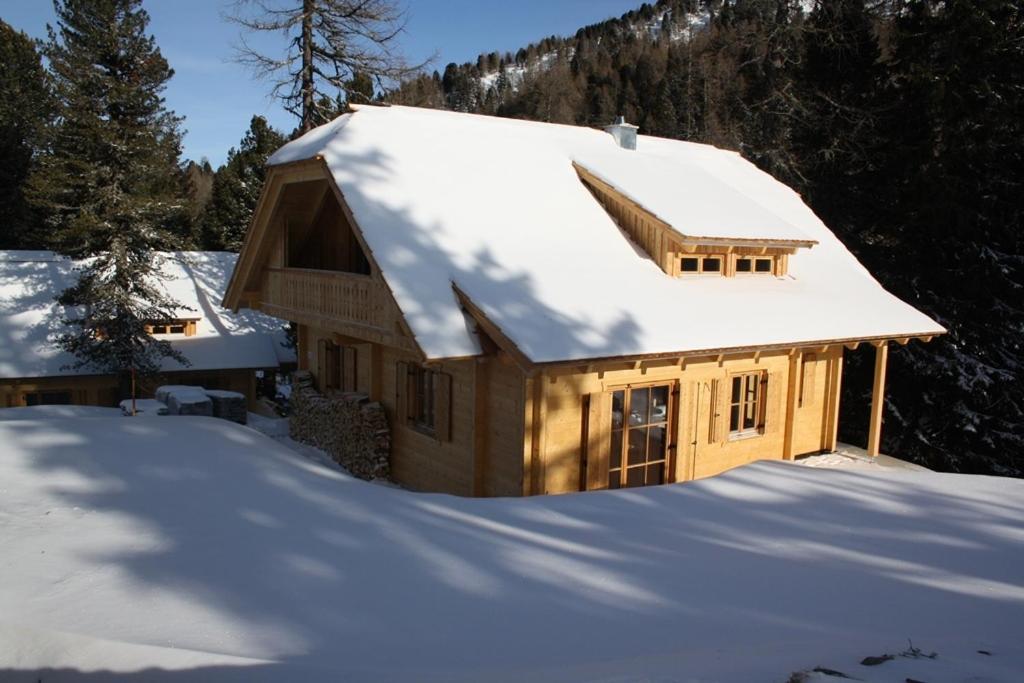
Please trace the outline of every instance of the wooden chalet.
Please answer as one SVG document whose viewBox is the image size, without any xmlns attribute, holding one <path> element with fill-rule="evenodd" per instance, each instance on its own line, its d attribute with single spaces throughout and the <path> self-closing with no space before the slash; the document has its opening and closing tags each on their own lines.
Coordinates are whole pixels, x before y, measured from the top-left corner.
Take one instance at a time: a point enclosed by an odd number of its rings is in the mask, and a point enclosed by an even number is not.
<svg viewBox="0 0 1024 683">
<path fill-rule="evenodd" d="M 844 351 L 871 343 L 877 355 L 868 451 L 878 454 L 888 342 L 930 338 L 945 331 L 936 322 L 885 292 L 794 192 L 733 153 L 702 145 L 640 136 L 624 121 L 600 130 L 411 108 L 362 106 L 284 146 L 269 161 L 268 179 L 225 298 L 225 307 L 254 309 L 298 324 L 298 367 L 311 371 L 322 391 L 360 391 L 386 406 L 392 429 L 391 470 L 396 481 L 410 488 L 480 496 L 530 495 L 687 481 L 763 458 L 787 459 L 835 449 Z"/>
</svg>

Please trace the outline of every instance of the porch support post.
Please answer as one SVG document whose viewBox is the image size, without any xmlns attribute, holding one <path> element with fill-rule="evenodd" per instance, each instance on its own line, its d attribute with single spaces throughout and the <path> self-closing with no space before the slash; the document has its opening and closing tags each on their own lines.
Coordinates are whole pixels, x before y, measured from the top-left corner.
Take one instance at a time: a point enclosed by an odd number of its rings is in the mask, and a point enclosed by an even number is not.
<svg viewBox="0 0 1024 683">
<path fill-rule="evenodd" d="M 783 447 L 783 459 L 790 460 L 794 459 L 793 438 L 794 425 L 796 417 L 796 410 L 798 387 L 798 375 L 802 367 L 802 353 L 795 348 L 790 350 L 789 357 L 788 382 L 786 398 L 786 411 Z"/>
<path fill-rule="evenodd" d="M 876 345 L 876 353 L 872 394 L 872 399 L 867 450 L 869 456 L 878 456 L 880 451 L 880 441 L 884 401 L 884 390 L 888 351 L 888 343 L 884 341 Z"/>
</svg>

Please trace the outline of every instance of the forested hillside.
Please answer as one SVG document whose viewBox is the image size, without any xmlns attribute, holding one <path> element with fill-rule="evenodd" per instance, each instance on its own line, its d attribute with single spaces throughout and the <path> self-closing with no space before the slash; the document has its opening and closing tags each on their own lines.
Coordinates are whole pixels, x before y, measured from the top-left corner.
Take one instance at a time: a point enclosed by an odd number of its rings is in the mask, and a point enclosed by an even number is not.
<svg viewBox="0 0 1024 683">
<path fill-rule="evenodd" d="M 1024 252 L 1021 235 L 1024 212 L 1024 35 L 1021 4 L 1013 0 L 661 0 L 616 19 L 583 28 L 570 38 L 549 37 L 514 54 L 492 54 L 409 81 L 388 96 L 393 102 L 600 127 L 621 114 L 647 134 L 704 142 L 735 150 L 794 188 L 889 290 L 942 322 L 950 334 L 933 342 L 894 348 L 890 369 L 884 450 L 940 469 L 1024 475 L 1024 380 L 1021 376 L 1024 323 Z M 841 439 L 864 443 L 872 354 L 863 349 L 847 354 Z"/>
</svg>

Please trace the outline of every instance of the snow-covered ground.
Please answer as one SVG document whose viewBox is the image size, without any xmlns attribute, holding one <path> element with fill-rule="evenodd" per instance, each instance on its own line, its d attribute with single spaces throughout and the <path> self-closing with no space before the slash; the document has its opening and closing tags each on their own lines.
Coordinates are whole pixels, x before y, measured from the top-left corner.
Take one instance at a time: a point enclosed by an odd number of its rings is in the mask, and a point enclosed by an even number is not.
<svg viewBox="0 0 1024 683">
<path fill-rule="evenodd" d="M 295 452 L 252 429 L 210 418 L 180 417 L 145 420 L 97 417 L 0 421 L 0 681 L 589 681 L 786 681 L 792 673 L 825 667 L 867 681 L 1020 681 L 1024 675 L 1024 482 L 998 478 L 890 470 L 833 470 L 764 461 L 700 482 L 651 488 L 515 500 L 476 500 L 415 493 L 361 482 Z M 908 651 L 909 642 L 935 659 L 900 657 L 869 668 L 862 658 Z M 812 672 L 810 681 L 840 680 Z"/>
</svg>

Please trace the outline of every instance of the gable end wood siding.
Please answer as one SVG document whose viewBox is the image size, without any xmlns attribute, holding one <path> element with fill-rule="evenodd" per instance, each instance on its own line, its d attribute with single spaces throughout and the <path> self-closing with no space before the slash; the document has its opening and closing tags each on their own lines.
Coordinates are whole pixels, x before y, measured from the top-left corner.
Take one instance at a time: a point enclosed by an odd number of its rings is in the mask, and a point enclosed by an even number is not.
<svg viewBox="0 0 1024 683">
<path fill-rule="evenodd" d="M 267 180 L 223 302 L 229 308 L 249 307 L 279 318 L 411 352 L 422 359 L 422 354 L 349 207 L 322 160 L 318 158 L 269 168 Z M 338 270 L 320 270 L 289 267 L 287 222 L 291 211 L 299 211 L 303 220 L 317 221 L 324 215 L 323 202 L 336 202 L 336 210 L 328 214 L 339 226 L 332 234 L 339 239 L 355 239 L 356 245 L 336 245 L 341 250 L 359 247 L 369 266 L 370 275 Z M 289 188 L 321 182 L 320 199 L 312 209 L 305 202 L 288 202 Z"/>
</svg>

